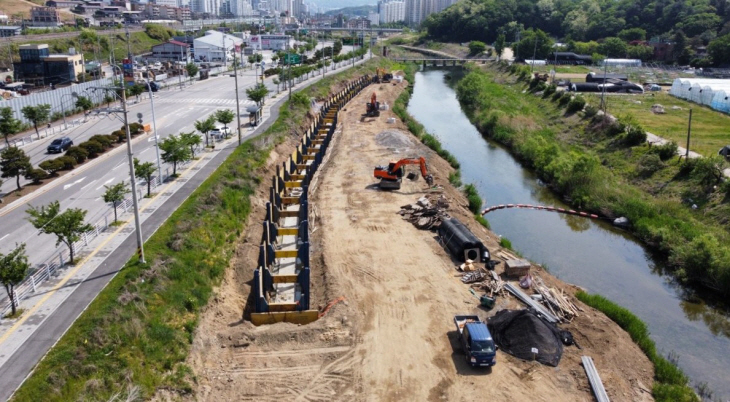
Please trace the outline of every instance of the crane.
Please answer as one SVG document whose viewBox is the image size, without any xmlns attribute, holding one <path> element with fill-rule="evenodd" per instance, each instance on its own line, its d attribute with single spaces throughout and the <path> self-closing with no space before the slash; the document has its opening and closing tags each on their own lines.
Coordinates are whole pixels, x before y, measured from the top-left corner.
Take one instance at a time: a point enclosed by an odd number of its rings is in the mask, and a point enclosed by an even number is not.
<svg viewBox="0 0 730 402">
<path fill-rule="evenodd" d="M 392 161 L 386 166 L 376 166 L 374 170 L 374 177 L 381 179 L 379 186 L 382 189 L 400 189 L 405 166 L 408 165 L 420 165 L 421 174 L 429 186 L 433 186 L 433 176 L 428 173 L 425 157 L 420 157 L 418 158 L 407 158 L 396 161 Z"/>
</svg>

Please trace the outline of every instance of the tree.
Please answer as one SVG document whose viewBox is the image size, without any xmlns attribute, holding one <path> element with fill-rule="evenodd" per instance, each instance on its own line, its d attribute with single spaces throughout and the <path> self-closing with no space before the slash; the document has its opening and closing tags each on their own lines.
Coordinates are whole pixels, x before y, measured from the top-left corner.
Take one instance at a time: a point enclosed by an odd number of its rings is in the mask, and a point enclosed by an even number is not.
<svg viewBox="0 0 730 402">
<path fill-rule="evenodd" d="M 627 50 L 627 54 L 629 58 L 634 59 L 639 59 L 643 61 L 646 61 L 652 58 L 654 52 L 652 46 L 639 45 L 634 46 L 628 46 Z"/>
<path fill-rule="evenodd" d="M 502 58 L 501 57 L 505 48 L 505 45 L 506 39 L 504 34 L 500 34 L 497 38 L 494 45 L 495 51 L 497 55 L 498 58 Z"/>
<path fill-rule="evenodd" d="M 102 196 L 104 202 L 112 204 L 114 211 L 114 222 L 117 223 L 117 205 L 123 201 L 126 194 L 130 193 L 130 189 L 125 182 L 121 182 L 111 186 L 103 186 L 106 190 Z"/>
<path fill-rule="evenodd" d="M 21 191 L 20 181 L 20 177 L 32 169 L 32 166 L 30 162 L 30 157 L 26 155 L 22 149 L 14 147 L 9 147 L 0 152 L 0 169 L 2 172 L 1 178 L 16 177 L 17 190 Z"/>
<path fill-rule="evenodd" d="M 479 55 L 483 53 L 486 49 L 487 48 L 486 44 L 480 41 L 471 41 L 468 45 L 468 47 L 470 51 L 470 55 Z"/>
<path fill-rule="evenodd" d="M 721 65 L 730 63 L 730 34 L 727 34 L 712 41 L 709 45 L 707 50 L 712 59 L 714 65 Z"/>
<path fill-rule="evenodd" d="M 58 171 L 63 170 L 65 166 L 64 162 L 59 159 L 61 158 L 54 158 L 56 159 L 51 159 L 43 161 L 39 165 L 40 168 L 46 171 L 51 175 L 55 175 Z"/>
<path fill-rule="evenodd" d="M 627 29 L 623 29 L 618 33 L 618 37 L 627 42 L 635 41 L 637 40 L 641 41 L 645 40 L 646 36 L 646 30 L 639 28 L 631 28 Z"/>
<path fill-rule="evenodd" d="M 273 83 L 277 85 L 277 95 L 279 92 L 279 86 L 281 82 L 279 79 L 275 78 L 272 80 L 272 84 Z"/>
<path fill-rule="evenodd" d="M 176 170 L 177 164 L 190 160 L 192 155 L 187 143 L 181 140 L 180 137 L 171 135 L 161 142 L 158 147 L 163 150 L 162 159 L 167 163 L 173 163 L 173 175 L 176 176 Z"/>
<path fill-rule="evenodd" d="M 19 284 L 27 275 L 30 265 L 25 254 L 25 245 L 23 242 L 7 255 L 0 254 L 0 282 L 5 288 L 11 303 L 11 310 L 13 317 L 17 312 L 17 306 L 15 294 L 15 286 Z"/>
<path fill-rule="evenodd" d="M 521 59 L 531 59 L 533 56 L 537 59 L 546 59 L 552 50 L 552 46 L 553 42 L 547 34 L 539 29 L 535 31 L 531 30 L 524 31 L 522 39 L 518 42 L 516 47 Z"/>
<path fill-rule="evenodd" d="M 75 105 L 75 107 L 80 108 L 85 112 L 86 112 L 92 109 L 94 105 L 90 98 L 82 96 L 78 96 Z M 111 103 L 108 100 L 107 103 Z"/>
<path fill-rule="evenodd" d="M 51 109 L 51 104 L 40 104 L 36 106 L 26 106 L 21 109 L 21 111 L 25 118 L 31 121 L 37 134 L 40 140 L 40 135 L 38 129 L 38 124 L 44 123 L 49 120 Z"/>
<path fill-rule="evenodd" d="M 231 123 L 234 119 L 235 118 L 235 114 L 231 110 L 227 109 L 222 109 L 215 112 L 215 118 L 219 123 L 224 124 L 224 128 L 226 128 L 226 134 L 227 132 L 227 124 Z"/>
<path fill-rule="evenodd" d="M 254 101 L 258 106 L 262 106 L 264 102 L 265 97 L 269 92 L 265 85 L 261 83 L 257 83 L 254 87 L 246 89 L 246 93 L 249 100 Z"/>
<path fill-rule="evenodd" d="M 189 77 L 193 77 L 199 72 L 199 68 L 193 63 L 187 63 L 185 67 L 187 73 Z"/>
<path fill-rule="evenodd" d="M 599 49 L 599 53 L 606 55 L 610 58 L 616 58 L 625 57 L 627 52 L 627 45 L 622 39 L 615 37 L 604 38 L 604 42 L 600 44 Z"/>
<path fill-rule="evenodd" d="M 180 138 L 186 145 L 190 147 L 190 153 L 193 160 L 195 157 L 195 149 L 203 142 L 200 136 L 194 132 L 190 132 L 186 133 L 180 133 Z"/>
<path fill-rule="evenodd" d="M 31 180 L 33 184 L 37 184 L 41 182 L 43 179 L 47 178 L 49 174 L 43 169 L 41 168 L 32 168 L 26 172 L 24 176 L 26 179 Z"/>
<path fill-rule="evenodd" d="M 84 221 L 87 211 L 82 209 L 74 208 L 61 212 L 59 201 L 53 201 L 47 206 L 42 206 L 39 208 L 31 207 L 25 211 L 30 215 L 28 219 L 33 226 L 44 234 L 51 234 L 56 236 L 56 247 L 63 242 L 69 249 L 69 262 L 73 264 L 75 252 L 73 243 L 81 239 L 82 234 L 93 229 L 91 225 L 84 223 Z"/>
<path fill-rule="evenodd" d="M 21 128 L 21 122 L 13 117 L 13 109 L 9 107 L 0 108 L 0 132 L 3 136 L 7 145 L 9 146 L 9 142 L 8 137 L 13 134 L 17 133 Z"/>
<path fill-rule="evenodd" d="M 207 119 L 203 120 L 195 120 L 194 125 L 195 129 L 201 132 L 205 136 L 206 142 L 206 149 L 209 145 L 208 138 L 208 133 L 216 128 L 215 123 L 215 115 L 210 115 Z"/>
<path fill-rule="evenodd" d="M 143 86 L 136 84 L 130 87 L 129 88 L 129 92 L 131 95 L 136 97 L 137 101 L 139 101 L 139 95 L 143 93 L 146 90 Z"/>
<path fill-rule="evenodd" d="M 152 176 L 157 170 L 154 163 L 150 162 L 140 163 L 138 159 L 134 157 L 134 164 L 135 176 L 144 178 L 147 184 L 147 197 L 149 197 L 151 192 L 151 184 Z"/>
</svg>

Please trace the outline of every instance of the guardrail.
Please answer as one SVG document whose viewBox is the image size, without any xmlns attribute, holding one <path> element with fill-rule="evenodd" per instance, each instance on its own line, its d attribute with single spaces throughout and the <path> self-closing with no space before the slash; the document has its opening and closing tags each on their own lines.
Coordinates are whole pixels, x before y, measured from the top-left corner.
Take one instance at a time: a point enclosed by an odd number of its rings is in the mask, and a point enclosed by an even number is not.
<svg viewBox="0 0 730 402">
<path fill-rule="evenodd" d="M 310 309 L 310 263 L 308 204 L 309 185 L 321 163 L 336 130 L 339 110 L 365 87 L 371 83 L 371 77 L 365 76 L 352 82 L 343 90 L 329 97 L 302 138 L 300 143 L 286 162 L 278 166 L 270 188 L 257 264 L 254 274 L 252 290 L 254 297 L 254 312 L 250 315 L 254 325 L 269 324 L 283 321 L 304 324 L 318 320 L 319 311 Z"/>
<path fill-rule="evenodd" d="M 61 125 L 47 127 L 39 130 L 39 134 L 32 133 L 21 138 L 17 138 L 9 141 L 10 147 L 23 147 L 45 138 L 59 134 L 66 130 L 67 128 Z M 65 125 L 69 128 L 75 127 L 84 123 L 80 119 L 68 120 Z M 8 147 L 8 146 L 5 142 L 0 140 L 0 151 Z"/>
</svg>

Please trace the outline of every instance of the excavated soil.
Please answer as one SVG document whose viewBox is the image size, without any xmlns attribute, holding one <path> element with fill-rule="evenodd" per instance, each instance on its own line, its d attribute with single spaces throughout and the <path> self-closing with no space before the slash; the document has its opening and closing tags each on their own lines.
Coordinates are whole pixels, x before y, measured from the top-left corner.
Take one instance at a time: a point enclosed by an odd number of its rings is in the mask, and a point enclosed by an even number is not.
<svg viewBox="0 0 730 402">
<path fill-rule="evenodd" d="M 449 213 L 464 222 L 496 255 L 499 249 L 497 236 L 475 223 L 463 195 L 447 182 L 451 167 L 411 135 L 397 118 L 395 124 L 385 123 L 393 111 L 383 111 L 378 119 L 361 117 L 372 91 L 377 92 L 378 99 L 392 105 L 407 83 L 370 86 L 340 111 L 340 128 L 311 189 L 312 307 L 322 309 L 329 302 L 341 296 L 346 300 L 332 306 L 323 318 L 309 325 L 280 324 L 256 327 L 246 320 L 251 279 L 257 256 L 269 180 L 264 180 L 254 200 L 254 209 L 235 258 L 215 296 L 202 315 L 188 361 L 197 379 L 193 395 L 184 398 L 214 401 L 462 401 L 488 400 L 503 401 L 594 401 L 581 361 L 582 354 L 592 356 L 612 401 L 651 401 L 653 366 L 626 333 L 604 315 L 574 300 L 584 311 L 572 323 L 562 326 L 570 330 L 583 350 L 567 346 L 558 368 L 520 360 L 498 351 L 498 364 L 491 370 L 469 369 L 458 347 L 452 316 L 472 313 L 484 318 L 503 308 L 523 308 L 513 296 L 500 297 L 491 313 L 481 309 L 468 287 L 455 277 L 454 262 L 436 240 L 434 232 L 420 230 L 397 215 L 400 205 L 410 204 L 425 194 L 426 185 L 420 177 L 417 181 L 404 180 L 401 190 L 389 192 L 378 191 L 372 168 L 403 157 L 425 156 L 437 184 L 442 185 L 451 205 Z M 272 152 L 265 177 L 272 176 L 275 165 L 285 160 L 297 141 L 292 138 Z M 572 293 L 577 289 L 556 279 L 535 265 L 532 269 L 548 284 Z M 504 263 L 496 267 L 500 274 Z"/>
</svg>

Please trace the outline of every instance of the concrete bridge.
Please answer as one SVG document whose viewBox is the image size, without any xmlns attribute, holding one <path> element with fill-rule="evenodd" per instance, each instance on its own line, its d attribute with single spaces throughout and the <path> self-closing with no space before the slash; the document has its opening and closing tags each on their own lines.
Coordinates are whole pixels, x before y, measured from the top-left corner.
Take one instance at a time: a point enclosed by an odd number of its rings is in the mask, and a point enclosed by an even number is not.
<svg viewBox="0 0 730 402">
<path fill-rule="evenodd" d="M 463 67 L 465 63 L 471 62 L 484 64 L 488 61 L 492 61 L 493 59 L 484 58 L 478 59 L 450 58 L 394 58 L 393 60 L 397 62 L 411 62 L 419 64 L 422 64 L 424 68 L 429 66 L 434 67 L 440 67 L 459 66 Z"/>
</svg>

